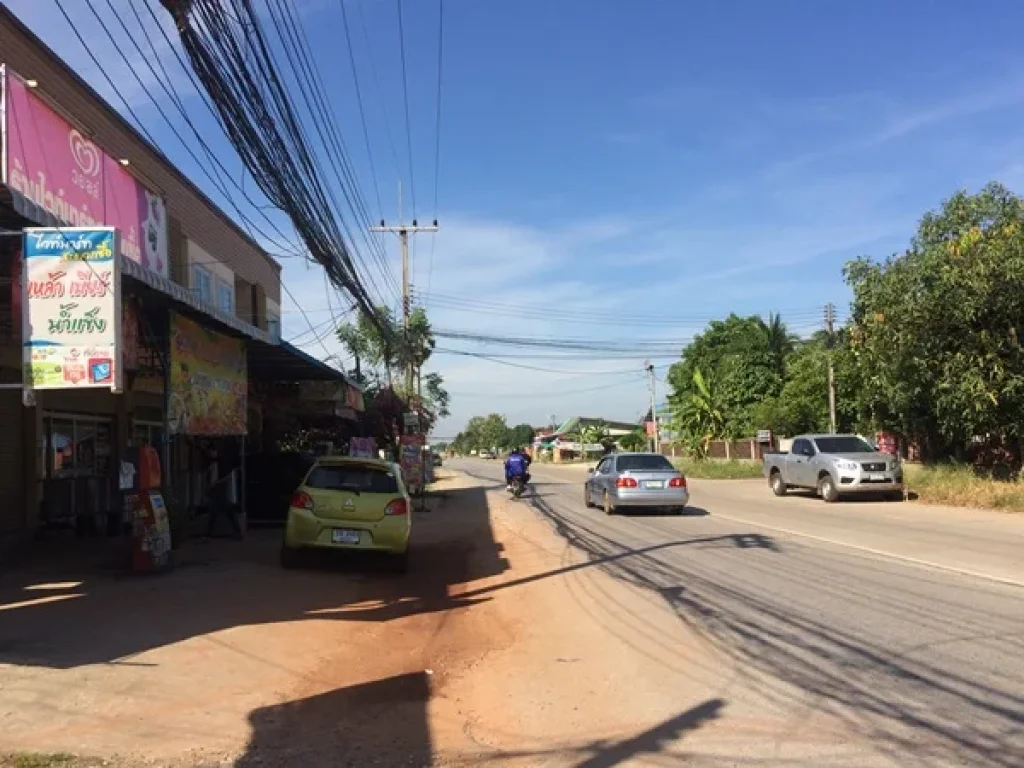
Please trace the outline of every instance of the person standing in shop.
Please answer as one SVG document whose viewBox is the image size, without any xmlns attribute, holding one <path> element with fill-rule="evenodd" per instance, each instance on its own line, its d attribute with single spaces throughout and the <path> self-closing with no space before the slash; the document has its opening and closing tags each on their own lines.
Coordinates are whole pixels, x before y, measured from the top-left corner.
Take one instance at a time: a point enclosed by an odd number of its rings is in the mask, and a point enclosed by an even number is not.
<svg viewBox="0 0 1024 768">
<path fill-rule="evenodd" d="M 207 500 L 208 519 L 207 536 L 213 537 L 218 518 L 226 518 L 235 538 L 242 539 L 242 533 L 236 510 L 237 504 L 237 470 L 231 467 L 227 460 L 220 458 L 216 447 L 211 447 L 207 455 L 208 460 L 207 479 L 208 483 Z"/>
</svg>

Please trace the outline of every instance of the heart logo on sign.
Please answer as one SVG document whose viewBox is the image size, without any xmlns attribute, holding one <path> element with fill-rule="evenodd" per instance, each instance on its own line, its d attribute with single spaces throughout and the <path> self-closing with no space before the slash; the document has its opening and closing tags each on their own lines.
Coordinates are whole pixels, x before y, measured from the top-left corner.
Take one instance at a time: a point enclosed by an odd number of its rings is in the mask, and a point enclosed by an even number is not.
<svg viewBox="0 0 1024 768">
<path fill-rule="evenodd" d="M 72 129 L 69 133 L 69 142 L 72 155 L 77 165 L 86 176 L 97 176 L 100 171 L 100 155 L 96 146 L 82 135 L 77 129 Z"/>
</svg>

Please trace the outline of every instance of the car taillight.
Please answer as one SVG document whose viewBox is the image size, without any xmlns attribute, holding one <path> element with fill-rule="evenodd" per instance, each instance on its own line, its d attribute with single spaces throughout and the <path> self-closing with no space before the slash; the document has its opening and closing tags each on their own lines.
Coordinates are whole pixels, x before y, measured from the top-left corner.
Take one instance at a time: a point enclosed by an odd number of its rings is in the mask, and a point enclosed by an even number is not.
<svg viewBox="0 0 1024 768">
<path fill-rule="evenodd" d="M 670 488 L 686 488 L 687 486 L 686 479 L 683 477 L 677 477 L 670 480 L 668 484 Z"/>
<path fill-rule="evenodd" d="M 385 509 L 385 515 L 390 516 L 400 516 L 408 514 L 408 502 L 404 499 L 396 499 L 388 504 Z"/>
<path fill-rule="evenodd" d="M 308 493 L 301 491 L 296 491 L 292 496 L 290 504 L 293 507 L 308 510 L 312 510 L 314 505 L 313 498 Z"/>
<path fill-rule="evenodd" d="M 631 477 L 619 477 L 616 481 L 616 487 L 621 488 L 634 488 L 638 487 L 637 480 Z"/>
</svg>

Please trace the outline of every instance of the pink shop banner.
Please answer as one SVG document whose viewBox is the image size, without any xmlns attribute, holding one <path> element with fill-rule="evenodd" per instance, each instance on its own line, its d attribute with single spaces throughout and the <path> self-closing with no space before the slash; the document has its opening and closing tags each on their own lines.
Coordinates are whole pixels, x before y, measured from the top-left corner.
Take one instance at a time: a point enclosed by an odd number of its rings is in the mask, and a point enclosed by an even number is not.
<svg viewBox="0 0 1024 768">
<path fill-rule="evenodd" d="M 3 156 L 6 161 L 0 171 L 4 183 L 67 225 L 85 227 L 110 226 L 119 229 L 122 255 L 165 277 L 168 273 L 166 208 L 162 198 L 145 187 L 114 158 L 106 154 L 80 129 L 71 125 L 8 68 L 2 71 L 3 97 Z"/>
</svg>

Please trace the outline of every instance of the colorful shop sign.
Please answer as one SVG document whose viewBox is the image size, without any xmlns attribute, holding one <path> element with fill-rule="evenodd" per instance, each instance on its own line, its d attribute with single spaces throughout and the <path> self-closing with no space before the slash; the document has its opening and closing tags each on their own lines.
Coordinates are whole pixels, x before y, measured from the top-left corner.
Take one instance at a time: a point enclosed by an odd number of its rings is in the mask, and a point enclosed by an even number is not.
<svg viewBox="0 0 1024 768">
<path fill-rule="evenodd" d="M 23 247 L 22 320 L 24 385 L 28 389 L 69 389 L 99 387 L 120 391 L 122 384 L 120 278 L 116 257 L 119 237 L 113 228 L 70 228 L 52 229 L 34 228 L 25 230 Z"/>
<path fill-rule="evenodd" d="M 407 488 L 413 493 L 419 493 L 423 487 L 424 452 L 425 436 L 421 434 L 407 434 L 400 437 L 400 463 Z"/>
<path fill-rule="evenodd" d="M 168 416 L 171 433 L 206 436 L 241 435 L 246 433 L 247 399 L 247 363 L 244 342 L 213 332 L 186 318 L 172 313 L 170 326 L 171 332 L 169 402 Z"/>
<path fill-rule="evenodd" d="M 0 66 L 0 103 L 3 107 L 0 124 L 3 141 L 0 181 L 49 213 L 61 222 L 73 226 L 95 227 L 109 225 L 119 230 L 121 254 L 164 277 L 168 275 L 167 215 L 164 200 L 141 183 L 125 168 L 121 161 L 106 154 L 85 134 L 66 120 L 36 94 L 27 82 L 8 69 Z"/>
</svg>

